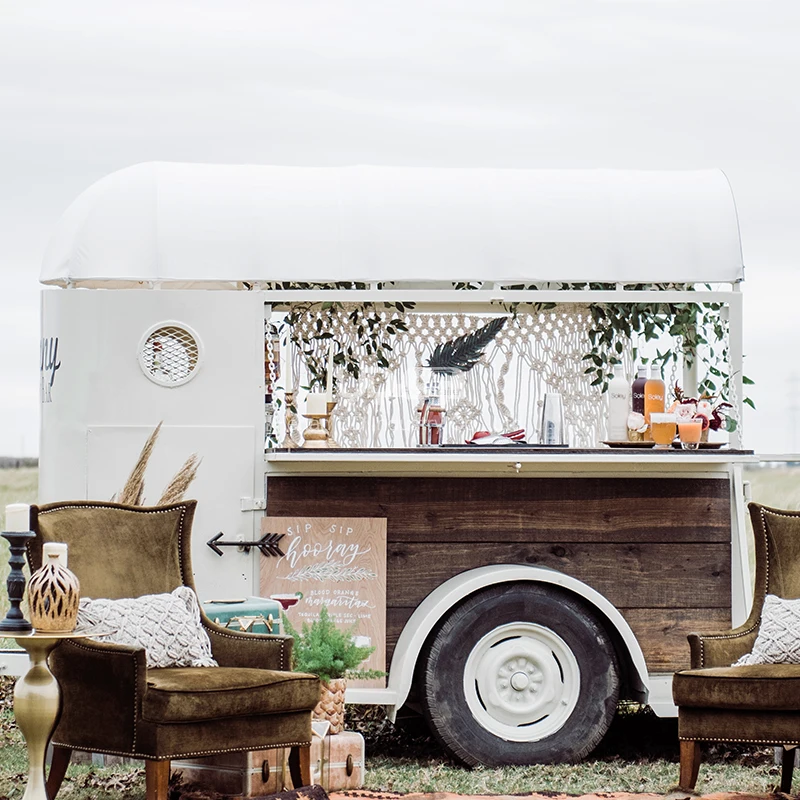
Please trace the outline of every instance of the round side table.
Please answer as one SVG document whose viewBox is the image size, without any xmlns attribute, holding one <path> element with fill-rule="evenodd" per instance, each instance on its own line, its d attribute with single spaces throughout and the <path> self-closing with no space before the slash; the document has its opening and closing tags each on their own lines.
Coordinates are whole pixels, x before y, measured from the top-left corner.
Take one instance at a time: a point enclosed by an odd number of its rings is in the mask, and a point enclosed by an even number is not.
<svg viewBox="0 0 800 800">
<path fill-rule="evenodd" d="M 64 640 L 109 635 L 114 631 L 106 630 L 98 631 L 83 629 L 79 631 L 61 633 L 39 632 L 24 634 L 7 633 L 29 654 L 30 666 L 26 674 L 18 679 L 14 691 L 14 711 L 17 722 L 27 744 L 29 767 L 27 786 L 22 800 L 49 800 L 46 790 L 45 759 L 47 748 L 61 712 L 61 693 L 59 685 L 47 663 L 50 653 Z"/>
</svg>

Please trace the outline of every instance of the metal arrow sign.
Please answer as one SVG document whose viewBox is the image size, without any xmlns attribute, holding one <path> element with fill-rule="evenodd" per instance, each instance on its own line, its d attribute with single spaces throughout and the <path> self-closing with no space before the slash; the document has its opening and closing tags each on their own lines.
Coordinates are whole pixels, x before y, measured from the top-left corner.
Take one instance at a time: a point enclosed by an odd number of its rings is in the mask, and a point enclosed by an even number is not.
<svg viewBox="0 0 800 800">
<path fill-rule="evenodd" d="M 264 556 L 285 556 L 279 545 L 280 541 L 285 534 L 267 533 L 260 540 L 251 542 L 233 541 L 221 541 L 224 533 L 220 532 L 209 540 L 207 544 L 217 555 L 222 556 L 224 552 L 219 548 L 224 547 L 233 547 L 242 548 L 247 554 L 252 547 L 257 547 Z"/>
</svg>

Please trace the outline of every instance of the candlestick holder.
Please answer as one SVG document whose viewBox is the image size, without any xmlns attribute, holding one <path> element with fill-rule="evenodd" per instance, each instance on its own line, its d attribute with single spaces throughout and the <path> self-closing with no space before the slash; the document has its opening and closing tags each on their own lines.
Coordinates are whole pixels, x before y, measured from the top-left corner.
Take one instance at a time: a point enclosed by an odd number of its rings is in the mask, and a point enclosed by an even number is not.
<svg viewBox="0 0 800 800">
<path fill-rule="evenodd" d="M 297 415 L 292 409 L 295 393 L 292 391 L 285 391 L 285 437 L 280 447 L 291 449 L 301 447 L 294 438 L 292 434 L 292 428 Z"/>
<path fill-rule="evenodd" d="M 310 425 L 303 431 L 304 442 L 302 447 L 306 449 L 325 449 L 329 448 L 328 433 L 327 429 L 322 425 L 322 420 L 327 419 L 329 414 L 304 414 L 303 416 L 310 420 Z"/>
<path fill-rule="evenodd" d="M 5 531 L 1 534 L 9 543 L 10 554 L 9 559 L 10 570 L 7 580 L 7 589 L 10 607 L 6 617 L 0 623 L 0 632 L 8 633 L 32 632 L 32 625 L 25 619 L 20 607 L 25 592 L 26 580 L 22 569 L 25 563 L 24 554 L 27 541 L 35 537 L 34 533 L 30 531 Z"/>
<path fill-rule="evenodd" d="M 337 404 L 337 401 L 327 401 L 326 408 L 327 406 L 327 415 L 325 424 L 328 437 L 328 448 L 340 448 L 340 445 L 335 440 L 333 432 L 334 421 L 333 420 L 333 411 Z"/>
</svg>

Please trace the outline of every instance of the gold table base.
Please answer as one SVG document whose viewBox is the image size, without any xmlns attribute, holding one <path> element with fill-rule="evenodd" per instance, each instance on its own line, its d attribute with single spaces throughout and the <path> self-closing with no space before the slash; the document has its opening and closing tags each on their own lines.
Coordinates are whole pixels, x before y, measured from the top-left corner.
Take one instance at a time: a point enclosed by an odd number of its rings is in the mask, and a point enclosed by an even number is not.
<svg viewBox="0 0 800 800">
<path fill-rule="evenodd" d="M 14 689 L 14 714 L 27 746 L 29 767 L 27 784 L 22 800 L 49 800 L 46 789 L 45 758 L 48 746 L 60 714 L 61 706 L 61 691 L 57 680 L 50 670 L 47 661 L 51 652 L 65 639 L 77 639 L 97 635 L 107 635 L 112 632 L 106 629 L 102 633 L 93 631 L 69 632 L 36 632 L 25 635 L 8 632 L 29 655 L 30 666 L 26 674 L 19 678 Z"/>
</svg>

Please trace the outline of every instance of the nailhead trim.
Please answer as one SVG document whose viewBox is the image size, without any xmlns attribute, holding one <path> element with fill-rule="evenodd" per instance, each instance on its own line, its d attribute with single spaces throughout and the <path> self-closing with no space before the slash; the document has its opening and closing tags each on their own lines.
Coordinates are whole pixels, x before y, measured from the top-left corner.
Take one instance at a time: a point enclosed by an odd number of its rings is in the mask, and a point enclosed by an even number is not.
<svg viewBox="0 0 800 800">
<path fill-rule="evenodd" d="M 679 736 L 679 740 L 684 741 L 714 741 L 737 742 L 757 744 L 766 744 L 790 746 L 795 746 L 800 745 L 800 739 L 787 741 L 783 740 L 767 739 L 739 738 L 726 737 L 723 739 L 712 738 L 708 739 L 702 739 L 693 737 Z"/>
<path fill-rule="evenodd" d="M 213 629 L 207 628 L 208 631 L 214 635 L 233 640 L 242 641 L 242 637 L 226 632 L 219 631 L 215 628 Z M 286 637 L 281 636 L 279 640 L 280 646 L 280 659 L 281 667 L 285 669 L 285 653 Z M 254 642 L 261 641 L 265 641 L 269 643 L 276 640 L 273 639 L 267 640 L 254 640 Z M 252 634 L 247 634 L 248 636 L 252 636 Z"/>
<path fill-rule="evenodd" d="M 277 744 L 256 745 L 246 748 L 232 748 L 195 751 L 165 756 L 156 756 L 146 753 L 122 751 L 109 749 L 92 749 L 93 752 L 159 761 L 171 760 L 189 757 L 197 757 L 232 752 L 249 752 L 260 750 L 280 749 L 287 747 L 310 747 L 311 741 L 305 742 L 292 742 Z M 52 745 L 73 749 L 79 749 L 72 745 L 52 740 Z"/>
<path fill-rule="evenodd" d="M 185 522 L 187 507 L 185 503 L 157 509 L 131 508 L 122 508 L 112 505 L 101 504 L 65 503 L 43 511 L 37 511 L 37 517 L 65 509 L 74 508 L 125 511 L 136 514 L 157 515 L 170 513 L 174 511 L 176 507 L 180 507 L 178 544 L 180 568 L 183 582 L 185 586 L 185 579 L 182 542 L 185 534 Z M 138 715 L 139 700 L 138 689 L 138 662 L 132 653 L 134 673 L 133 723 L 132 742 L 133 754 L 125 753 L 118 751 L 107 751 L 111 754 L 128 755 L 135 755 L 137 740 L 137 727 L 136 722 Z M 99 651 L 82 643 L 73 640 L 72 644 L 80 649 L 95 653 Z M 30 549 L 30 541 L 25 544 Z"/>
<path fill-rule="evenodd" d="M 132 659 L 134 668 L 134 691 L 133 714 L 133 722 L 132 741 L 134 752 L 136 747 L 136 742 L 137 732 L 136 723 L 138 703 L 138 667 L 137 660 L 135 656 L 135 650 L 129 654 L 123 653 L 115 653 L 115 655 L 124 655 Z M 93 653 L 99 653 L 103 652 L 99 648 L 95 648 L 78 641 L 72 641 L 71 644 L 75 647 Z"/>
<path fill-rule="evenodd" d="M 63 504 L 44 511 L 36 512 L 39 516 L 70 508 L 128 510 L 132 513 L 149 514 L 163 514 L 172 512 L 175 506 L 159 509 L 120 509 L 113 506 L 105 505 L 81 504 L 77 506 L 73 504 Z M 133 753 L 112 750 L 98 751 L 110 754 L 134 757 L 140 756 L 149 757 L 136 753 L 137 729 L 136 723 L 138 703 L 138 665 L 134 657 L 134 696 Z M 183 503 L 180 514 L 178 543 L 180 567 L 183 583 L 187 586 L 187 577 L 184 571 L 183 544 L 185 533 L 185 522 L 187 506 Z M 207 755 L 230 752 L 240 752 L 240 747 L 187 753 L 175 757 L 186 757 Z M 277 745 L 255 746 L 247 750 L 272 749 L 295 746 L 310 746 L 310 742 L 293 742 Z M 280 637 L 280 665 L 285 666 L 285 655 L 286 637 Z M 214 629 L 212 633 L 221 637 L 242 641 L 241 637 Z M 91 652 L 98 652 L 97 649 L 73 642 L 75 646 Z M 69 745 L 58 743 L 54 743 L 67 748 Z M 30 547 L 29 541 L 25 546 Z"/>
<path fill-rule="evenodd" d="M 751 633 L 760 625 L 760 617 L 755 623 L 746 630 L 733 634 L 708 635 L 700 637 L 700 667 L 705 668 L 705 651 L 704 644 L 705 640 L 730 640 L 743 637 Z M 765 509 L 762 506 L 759 510 L 762 521 L 763 534 L 766 555 L 764 593 L 766 595 L 769 585 L 770 550 Z M 771 512 L 778 516 L 788 518 L 796 516 Z M 747 741 L 745 740 L 735 740 L 731 739 L 730 741 Z"/>
</svg>

